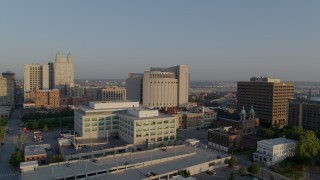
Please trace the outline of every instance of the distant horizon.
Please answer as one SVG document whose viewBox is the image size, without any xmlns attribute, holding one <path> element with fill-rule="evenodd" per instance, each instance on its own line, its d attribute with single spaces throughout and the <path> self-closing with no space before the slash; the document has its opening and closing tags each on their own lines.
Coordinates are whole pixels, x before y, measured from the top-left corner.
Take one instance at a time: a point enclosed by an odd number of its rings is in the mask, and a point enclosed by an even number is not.
<svg viewBox="0 0 320 180">
<path fill-rule="evenodd" d="M 60 52 L 62 57 L 66 57 L 68 52 L 72 52 L 75 69 L 75 77 L 82 79 L 125 79 L 129 73 L 143 72 L 154 66 L 164 67 L 185 64 L 189 66 L 191 80 L 206 80 L 239 81 L 248 80 L 253 76 L 273 76 L 285 81 L 317 82 L 320 76 L 320 35 L 319 11 L 320 1 L 302 1 L 298 0 L 266 1 L 243 0 L 239 1 L 213 1 L 209 0 L 197 1 L 186 0 L 164 1 L 108 1 L 98 0 L 93 3 L 85 0 L 53 1 L 39 1 L 33 0 L 17 2 L 8 0 L 1 3 L 0 16 L 6 18 L 0 18 L 1 29 L 0 58 L 0 73 L 9 70 L 15 72 L 18 78 L 22 78 L 23 72 L 23 64 L 42 63 L 53 60 L 56 52 Z"/>
</svg>

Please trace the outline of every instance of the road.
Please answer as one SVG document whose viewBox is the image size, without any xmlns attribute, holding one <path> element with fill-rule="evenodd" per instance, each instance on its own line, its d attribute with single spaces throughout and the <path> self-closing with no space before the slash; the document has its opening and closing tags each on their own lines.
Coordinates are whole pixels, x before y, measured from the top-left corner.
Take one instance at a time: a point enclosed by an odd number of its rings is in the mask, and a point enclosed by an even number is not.
<svg viewBox="0 0 320 180">
<path fill-rule="evenodd" d="M 21 120 L 20 116 L 22 112 L 22 109 L 15 109 L 10 118 L 7 125 L 7 128 L 10 132 L 6 133 L 6 137 L 3 146 L 1 146 L 0 155 L 0 180 L 4 179 L 7 180 L 14 180 L 21 179 L 20 173 L 18 168 L 13 168 L 9 163 L 10 158 L 15 149 L 19 133 L 20 126 Z"/>
</svg>

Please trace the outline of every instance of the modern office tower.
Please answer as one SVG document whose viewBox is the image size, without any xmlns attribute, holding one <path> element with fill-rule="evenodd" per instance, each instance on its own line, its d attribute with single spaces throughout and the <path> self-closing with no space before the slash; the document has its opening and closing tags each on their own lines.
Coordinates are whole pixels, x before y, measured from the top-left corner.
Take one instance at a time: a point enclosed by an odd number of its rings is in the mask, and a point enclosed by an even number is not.
<svg viewBox="0 0 320 180">
<path fill-rule="evenodd" d="M 112 87 L 105 87 L 99 90 L 99 97 L 101 101 L 125 101 L 126 99 L 126 88 L 122 87 L 114 86 L 110 86 Z"/>
<path fill-rule="evenodd" d="M 179 65 L 174 67 L 164 68 L 150 68 L 150 71 L 145 71 L 143 75 L 135 74 L 129 74 L 129 77 L 126 82 L 127 92 L 128 94 L 127 99 L 132 100 L 138 100 L 145 106 L 158 108 L 178 106 L 185 106 L 188 102 L 189 80 L 189 71 L 187 65 Z"/>
<path fill-rule="evenodd" d="M 305 100 L 291 100 L 289 101 L 288 120 L 288 125 L 293 126 L 298 126 L 307 129 L 320 132 L 320 126 L 319 122 L 320 116 L 320 103 L 319 101 Z"/>
<path fill-rule="evenodd" d="M 55 58 L 55 60 L 53 64 L 54 74 L 54 82 L 55 88 L 62 89 L 64 88 L 66 84 L 73 84 L 74 82 L 74 68 L 72 60 L 72 56 L 70 52 L 67 56 L 67 59 L 62 58 L 59 52 L 57 52 Z"/>
<path fill-rule="evenodd" d="M 42 90 L 46 90 L 50 89 L 50 76 L 52 76 L 52 72 L 49 71 L 52 70 L 51 64 L 49 63 L 45 63 L 47 64 L 25 64 L 24 67 L 24 93 L 25 93 L 34 89 L 34 88 L 38 88 Z"/>
<path fill-rule="evenodd" d="M 131 100 L 140 102 L 142 105 L 142 98 L 143 90 L 142 88 L 143 74 L 139 73 L 129 73 L 129 75 L 127 79 L 126 80 L 126 90 L 127 100 Z"/>
<path fill-rule="evenodd" d="M 39 108 L 44 108 L 51 109 L 60 108 L 60 93 L 58 89 L 48 90 L 40 90 L 37 88 L 36 88 L 31 91 L 27 92 L 25 95 L 25 99 L 29 101 L 30 100 L 34 103 L 34 107 L 38 109 Z"/>
<path fill-rule="evenodd" d="M 288 104 L 288 100 L 293 98 L 294 94 L 294 82 L 283 82 L 279 79 L 275 79 L 266 77 L 253 77 L 247 82 L 238 82 L 237 93 L 237 101 L 238 107 L 249 107 L 253 106 L 255 108 L 256 116 L 260 119 L 261 123 L 270 124 L 276 126 L 280 128 L 287 124 Z"/>
<path fill-rule="evenodd" d="M 6 73 L 2 73 L 2 78 L 0 75 L 0 106 L 5 106 L 14 107 L 15 105 L 15 74 L 11 72 L 4 72 Z"/>
</svg>

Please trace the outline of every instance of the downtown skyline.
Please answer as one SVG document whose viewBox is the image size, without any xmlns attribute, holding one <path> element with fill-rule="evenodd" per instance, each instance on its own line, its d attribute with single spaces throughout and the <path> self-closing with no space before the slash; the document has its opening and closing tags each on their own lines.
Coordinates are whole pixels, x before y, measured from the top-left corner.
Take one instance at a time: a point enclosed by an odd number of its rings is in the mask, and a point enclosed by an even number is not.
<svg viewBox="0 0 320 180">
<path fill-rule="evenodd" d="M 246 0 L 241 2 L 233 1 L 218 2 L 208 1 L 195 2 L 191 1 L 137 1 L 133 2 L 127 1 L 108 2 L 98 1 L 91 3 L 85 1 L 51 2 L 25 1 L 17 2 L 5 1 L 0 8 L 0 17 L 2 42 L 0 44 L 0 72 L 10 70 L 16 73 L 18 79 L 22 79 L 23 65 L 33 63 L 42 63 L 54 60 L 54 55 L 58 50 L 65 57 L 69 51 L 73 54 L 76 79 L 126 79 L 129 72 L 142 72 L 148 67 L 162 67 L 180 64 L 185 64 L 190 67 L 190 80 L 246 80 L 253 76 L 267 76 L 278 77 L 285 81 L 317 81 L 320 74 L 318 71 L 320 54 L 318 52 L 320 40 L 318 34 L 320 27 L 318 20 L 320 13 L 317 8 L 320 2 L 314 1 L 303 2 L 299 1 L 271 1 L 259 2 Z"/>
</svg>

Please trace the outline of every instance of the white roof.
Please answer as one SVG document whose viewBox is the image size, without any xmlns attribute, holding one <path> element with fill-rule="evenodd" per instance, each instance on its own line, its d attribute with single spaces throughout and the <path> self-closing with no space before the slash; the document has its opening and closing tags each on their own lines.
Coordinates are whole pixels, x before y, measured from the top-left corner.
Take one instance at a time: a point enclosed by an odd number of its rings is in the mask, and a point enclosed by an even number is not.
<svg viewBox="0 0 320 180">
<path fill-rule="evenodd" d="M 38 166 L 38 161 L 30 161 L 26 162 L 21 162 L 20 165 L 20 169 L 21 167 L 32 166 Z"/>
<path fill-rule="evenodd" d="M 266 140 L 258 141 L 258 143 L 262 143 L 270 145 L 274 145 L 272 146 L 282 144 L 294 143 L 298 141 L 296 141 L 291 139 L 287 139 L 283 137 L 281 137 L 279 138 L 270 139 Z"/>
<path fill-rule="evenodd" d="M 185 142 L 192 143 L 196 143 L 200 142 L 200 140 L 194 139 L 189 139 L 185 140 Z"/>
</svg>

